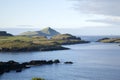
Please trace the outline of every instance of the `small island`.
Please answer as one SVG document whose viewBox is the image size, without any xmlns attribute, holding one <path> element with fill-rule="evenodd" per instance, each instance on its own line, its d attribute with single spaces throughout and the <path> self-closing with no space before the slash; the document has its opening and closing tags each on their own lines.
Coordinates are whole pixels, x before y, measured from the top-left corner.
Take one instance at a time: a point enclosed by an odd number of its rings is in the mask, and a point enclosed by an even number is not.
<svg viewBox="0 0 120 80">
<path fill-rule="evenodd" d="M 84 43 L 89 43 L 89 41 L 87 41 L 81 40 L 81 38 L 74 36 L 70 34 L 61 34 L 56 31 L 51 29 L 52 28 L 47 28 L 42 31 L 46 31 L 43 33 L 45 34 L 45 32 L 49 33 L 50 38 L 46 38 L 49 36 L 40 36 L 39 37 L 40 33 L 36 35 L 27 35 L 23 34 L 25 35 L 11 36 L 0 36 L 0 52 L 20 52 L 35 51 L 46 51 L 59 50 L 63 50 L 70 49 L 62 46 L 63 45 L 75 44 Z"/>
<path fill-rule="evenodd" d="M 99 39 L 98 42 L 109 43 L 120 43 L 120 38 L 102 38 L 104 39 Z"/>
</svg>

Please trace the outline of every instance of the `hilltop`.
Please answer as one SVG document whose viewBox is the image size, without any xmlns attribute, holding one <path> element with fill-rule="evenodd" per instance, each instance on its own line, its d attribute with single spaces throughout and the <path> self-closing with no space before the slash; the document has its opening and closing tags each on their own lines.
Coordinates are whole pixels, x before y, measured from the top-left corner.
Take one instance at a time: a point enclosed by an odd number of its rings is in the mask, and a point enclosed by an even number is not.
<svg viewBox="0 0 120 80">
<path fill-rule="evenodd" d="M 39 31 L 29 31 L 21 33 L 20 35 L 29 36 L 52 36 L 60 34 L 60 33 L 53 29 L 49 27 L 45 28 Z"/>
<path fill-rule="evenodd" d="M 54 36 L 60 34 L 59 32 L 49 27 L 43 29 L 40 31 L 48 36 Z"/>
</svg>

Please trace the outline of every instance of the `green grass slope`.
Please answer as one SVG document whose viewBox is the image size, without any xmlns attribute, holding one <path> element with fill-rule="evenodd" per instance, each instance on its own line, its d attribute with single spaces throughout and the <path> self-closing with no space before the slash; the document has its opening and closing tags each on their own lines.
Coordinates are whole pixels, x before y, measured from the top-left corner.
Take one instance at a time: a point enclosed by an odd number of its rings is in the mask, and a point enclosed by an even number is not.
<svg viewBox="0 0 120 80">
<path fill-rule="evenodd" d="M 60 34 L 60 33 L 53 29 L 49 27 L 45 28 L 39 31 L 29 31 L 21 33 L 20 35 L 31 36 L 52 36 Z"/>
</svg>

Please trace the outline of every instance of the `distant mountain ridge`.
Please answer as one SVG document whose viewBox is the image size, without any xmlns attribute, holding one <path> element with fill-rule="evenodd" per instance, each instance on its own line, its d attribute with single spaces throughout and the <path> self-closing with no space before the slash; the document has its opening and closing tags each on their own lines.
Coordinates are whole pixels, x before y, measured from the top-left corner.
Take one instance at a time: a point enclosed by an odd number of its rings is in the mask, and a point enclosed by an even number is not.
<svg viewBox="0 0 120 80">
<path fill-rule="evenodd" d="M 60 33 L 53 29 L 49 27 L 45 28 L 39 31 L 29 31 L 21 33 L 20 35 L 29 36 L 52 36 L 60 34 Z"/>
<path fill-rule="evenodd" d="M 8 33 L 5 31 L 0 31 L 0 36 L 13 36 L 13 35 Z"/>
</svg>

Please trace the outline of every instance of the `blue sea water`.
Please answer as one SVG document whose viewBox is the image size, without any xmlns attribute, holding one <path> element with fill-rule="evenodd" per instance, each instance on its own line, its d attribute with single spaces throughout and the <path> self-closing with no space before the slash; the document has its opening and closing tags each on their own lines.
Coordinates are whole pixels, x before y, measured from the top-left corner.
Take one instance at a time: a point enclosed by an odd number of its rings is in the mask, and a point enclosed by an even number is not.
<svg viewBox="0 0 120 80">
<path fill-rule="evenodd" d="M 19 62 L 23 62 L 33 60 L 48 60 L 53 59 L 51 60 L 58 59 L 62 62 L 59 64 L 50 65 L 31 67 L 33 68 L 23 70 L 22 72 L 18 73 L 11 71 L 11 72 L 0 75 L 0 80 L 31 80 L 31 78 L 36 77 L 41 77 L 46 79 L 47 80 L 120 80 L 120 46 L 118 46 L 119 44 L 108 43 L 91 42 L 91 43 L 85 44 L 67 45 L 64 47 L 68 47 L 72 49 L 68 50 L 50 51 L 43 52 L 39 52 L 15 53 L 0 53 L 0 61 L 3 61 L 14 60 Z M 66 61 L 71 61 L 75 63 L 73 64 L 64 64 L 62 63 Z M 90 37 L 89 39 L 86 37 L 81 37 L 87 40 L 90 40 Z M 93 41 L 97 40 L 96 39 L 92 40 Z"/>
</svg>

